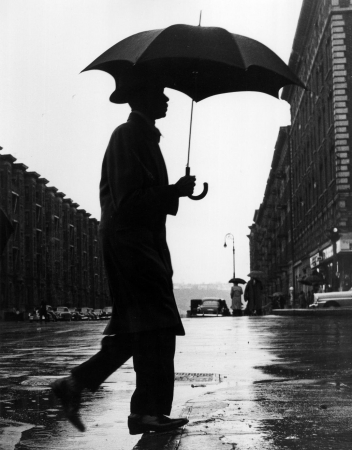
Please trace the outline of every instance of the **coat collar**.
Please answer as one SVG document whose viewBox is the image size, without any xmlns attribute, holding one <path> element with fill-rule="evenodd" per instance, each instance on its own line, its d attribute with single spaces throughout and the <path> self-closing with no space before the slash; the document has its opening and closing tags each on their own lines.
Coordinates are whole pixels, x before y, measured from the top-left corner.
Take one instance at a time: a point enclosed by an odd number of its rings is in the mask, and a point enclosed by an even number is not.
<svg viewBox="0 0 352 450">
<path fill-rule="evenodd" d="M 131 121 L 138 124 L 143 127 L 143 129 L 147 136 L 153 140 L 156 140 L 159 144 L 161 134 L 158 128 L 156 128 L 153 122 L 144 114 L 138 111 L 132 111 L 129 116 L 128 121 Z"/>
</svg>

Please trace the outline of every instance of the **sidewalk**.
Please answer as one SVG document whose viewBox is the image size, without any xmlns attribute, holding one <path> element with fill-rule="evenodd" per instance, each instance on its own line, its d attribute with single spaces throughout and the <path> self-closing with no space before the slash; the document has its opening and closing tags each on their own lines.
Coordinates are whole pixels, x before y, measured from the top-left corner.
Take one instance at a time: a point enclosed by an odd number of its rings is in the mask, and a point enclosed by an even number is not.
<svg viewBox="0 0 352 450">
<path fill-rule="evenodd" d="M 324 316 L 352 316 L 352 308 L 345 308 L 339 307 L 335 308 L 332 307 L 328 308 L 305 308 L 299 309 L 301 308 L 289 309 L 276 309 L 272 310 L 271 314 L 275 315 L 286 316 L 309 316 L 313 317 L 315 316 L 319 317 Z"/>
</svg>

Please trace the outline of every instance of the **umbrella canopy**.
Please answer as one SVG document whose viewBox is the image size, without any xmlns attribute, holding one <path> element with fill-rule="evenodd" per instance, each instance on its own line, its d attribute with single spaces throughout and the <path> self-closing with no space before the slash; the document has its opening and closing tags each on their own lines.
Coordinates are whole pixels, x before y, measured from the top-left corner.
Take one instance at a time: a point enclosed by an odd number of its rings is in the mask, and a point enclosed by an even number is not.
<svg viewBox="0 0 352 450">
<path fill-rule="evenodd" d="M 7 242 L 14 230 L 12 223 L 4 211 L 0 208 L 0 255 L 1 255 L 5 248 Z"/>
<path fill-rule="evenodd" d="M 232 278 L 229 281 L 229 283 L 246 284 L 246 281 L 240 278 Z"/>
<path fill-rule="evenodd" d="M 181 91 L 197 102 L 213 95 L 230 92 L 243 91 L 256 91 L 265 93 L 278 98 L 278 92 L 284 85 L 293 84 L 305 87 L 299 79 L 279 57 L 266 46 L 255 40 L 241 35 L 233 34 L 222 28 L 194 26 L 179 24 L 162 29 L 147 31 L 135 34 L 117 43 L 88 65 L 83 71 L 98 69 L 111 74 L 115 79 L 118 90 L 122 75 L 126 74 L 126 79 L 131 79 L 137 74 L 159 83 L 166 87 Z M 127 100 L 112 93 L 111 101 L 118 103 L 123 103 Z"/>
<path fill-rule="evenodd" d="M 310 275 L 298 280 L 301 284 L 312 286 L 313 285 L 322 285 L 326 284 L 322 277 L 315 275 Z"/>
<path fill-rule="evenodd" d="M 251 271 L 248 275 L 249 277 L 254 278 L 263 278 L 265 275 L 263 271 L 258 270 L 255 270 Z"/>
<path fill-rule="evenodd" d="M 276 292 L 272 294 L 272 297 L 281 297 L 285 295 L 281 292 Z"/>
</svg>

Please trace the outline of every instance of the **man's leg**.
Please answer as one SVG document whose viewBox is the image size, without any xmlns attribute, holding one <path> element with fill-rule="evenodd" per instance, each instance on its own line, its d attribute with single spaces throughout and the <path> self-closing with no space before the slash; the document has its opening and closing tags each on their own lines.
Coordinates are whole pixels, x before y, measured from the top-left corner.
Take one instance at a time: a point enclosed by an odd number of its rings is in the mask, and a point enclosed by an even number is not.
<svg viewBox="0 0 352 450">
<path fill-rule="evenodd" d="M 136 375 L 136 389 L 131 400 L 131 413 L 128 419 L 128 423 L 130 434 L 139 434 L 150 431 L 154 431 L 159 432 L 172 430 L 183 426 L 188 423 L 188 419 L 182 418 L 171 419 L 167 416 L 171 413 L 174 389 L 174 371 L 175 335 L 174 330 L 168 329 L 140 333 L 135 336 L 133 358 Z"/>
<path fill-rule="evenodd" d="M 74 379 L 83 387 L 95 392 L 104 381 L 132 356 L 132 334 L 120 334 L 122 335 L 106 336 L 102 341 L 102 347 L 100 351 L 85 362 L 71 370 L 71 373 Z"/>
<path fill-rule="evenodd" d="M 133 357 L 134 367 L 136 374 L 136 389 L 131 400 L 131 413 L 143 415 L 169 415 L 171 411 L 174 388 L 174 365 L 175 345 L 176 337 L 173 331 L 168 329 L 164 329 L 141 333 L 135 335 Z"/>
<path fill-rule="evenodd" d="M 52 389 L 55 394 L 61 401 L 67 419 L 80 431 L 85 431 L 85 427 L 80 417 L 79 412 L 81 397 L 81 393 L 85 387 L 93 391 L 97 390 L 101 383 L 107 378 L 132 356 L 132 341 L 130 333 L 125 335 L 106 336 L 102 342 L 102 349 L 95 355 L 87 361 L 73 369 L 70 376 L 62 379 L 57 380 L 51 384 Z"/>
</svg>

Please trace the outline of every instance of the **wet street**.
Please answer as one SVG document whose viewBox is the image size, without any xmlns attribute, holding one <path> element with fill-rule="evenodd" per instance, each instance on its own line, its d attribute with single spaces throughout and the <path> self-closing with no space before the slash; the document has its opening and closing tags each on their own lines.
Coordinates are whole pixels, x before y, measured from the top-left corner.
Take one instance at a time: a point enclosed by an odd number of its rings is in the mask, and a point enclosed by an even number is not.
<svg viewBox="0 0 352 450">
<path fill-rule="evenodd" d="M 350 449 L 352 440 L 352 329 L 350 317 L 292 317 L 266 316 L 262 317 L 212 317 L 183 319 L 187 335 L 178 339 L 176 358 L 176 383 L 173 416 L 188 415 L 191 421 L 180 433 L 139 436 L 129 436 L 126 423 L 129 407 L 129 400 L 134 388 L 134 372 L 130 361 L 104 383 L 95 395 L 87 393 L 83 396 L 82 416 L 87 426 L 87 433 L 78 432 L 64 420 L 58 403 L 51 394 L 48 385 L 55 378 L 67 375 L 71 367 L 85 360 L 99 349 L 104 322 L 61 322 L 45 324 L 0 322 L 0 450 L 25 449 L 97 449 L 112 450 L 173 449 L 183 450 L 208 449 L 265 450 L 298 449 L 303 450 Z"/>
</svg>

